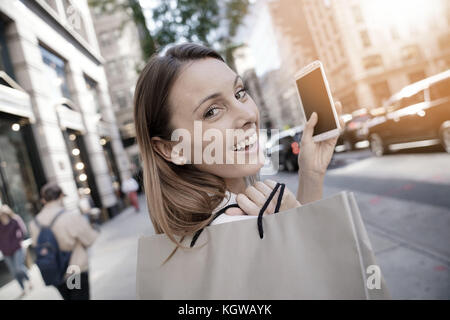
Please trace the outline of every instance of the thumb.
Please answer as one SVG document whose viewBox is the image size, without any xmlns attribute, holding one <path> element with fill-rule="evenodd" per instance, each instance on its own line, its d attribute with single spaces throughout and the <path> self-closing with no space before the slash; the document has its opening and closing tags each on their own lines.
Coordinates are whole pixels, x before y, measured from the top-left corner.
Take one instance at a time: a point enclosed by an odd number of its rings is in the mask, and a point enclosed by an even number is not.
<svg viewBox="0 0 450 320">
<path fill-rule="evenodd" d="M 317 113 L 315 112 L 313 112 L 308 121 L 306 124 L 303 134 L 303 138 L 304 137 L 309 139 L 312 138 L 314 132 L 314 128 L 317 123 L 318 119 Z"/>
</svg>

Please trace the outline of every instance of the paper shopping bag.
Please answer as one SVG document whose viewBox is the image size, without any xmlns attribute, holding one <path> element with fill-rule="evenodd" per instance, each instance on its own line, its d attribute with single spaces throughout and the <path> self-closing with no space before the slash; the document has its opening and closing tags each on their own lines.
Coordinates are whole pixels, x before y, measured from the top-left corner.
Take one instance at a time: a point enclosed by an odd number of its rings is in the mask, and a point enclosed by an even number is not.
<svg viewBox="0 0 450 320">
<path fill-rule="evenodd" d="M 368 288 L 367 281 L 370 275 L 366 273 L 368 265 L 376 265 L 372 249 L 353 194 L 342 192 L 334 196 L 293 209 L 275 214 L 261 216 L 261 226 L 258 228 L 256 219 L 251 219 L 209 226 L 200 234 L 193 248 L 183 249 L 179 248 L 171 258 L 164 264 L 165 259 L 171 254 L 175 246 L 165 234 L 142 237 L 139 241 L 137 271 L 137 297 L 143 299 L 388 299 L 389 295 L 384 281 L 381 276 L 379 288 Z M 183 240 L 183 245 L 188 247 L 193 239 L 188 237 Z M 263 238 L 261 232 L 264 228 Z"/>
</svg>

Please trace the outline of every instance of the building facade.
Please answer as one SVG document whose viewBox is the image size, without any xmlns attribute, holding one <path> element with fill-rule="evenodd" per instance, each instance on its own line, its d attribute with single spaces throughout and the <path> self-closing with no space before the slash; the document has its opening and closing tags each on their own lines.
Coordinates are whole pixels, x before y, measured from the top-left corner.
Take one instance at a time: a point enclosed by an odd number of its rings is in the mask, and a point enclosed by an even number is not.
<svg viewBox="0 0 450 320">
<path fill-rule="evenodd" d="M 246 19 L 240 30 L 241 35 L 239 41 L 246 43 L 246 46 L 238 49 L 234 54 L 236 66 L 238 71 L 241 75 L 252 75 L 252 71 L 256 75 L 259 81 L 259 89 L 249 92 L 255 100 L 260 101 L 261 114 L 264 118 L 265 122 L 270 123 L 271 127 L 279 129 L 300 125 L 304 122 L 303 115 L 301 111 L 293 75 L 295 71 L 290 66 L 281 49 L 283 42 L 277 29 L 277 25 L 274 15 L 271 13 L 273 1 L 267 0 L 260 0 L 252 5 L 250 10 L 251 14 Z"/>
<path fill-rule="evenodd" d="M 111 97 L 113 109 L 115 113 L 124 146 L 130 159 L 135 167 L 139 167 L 139 163 L 138 150 L 135 138 L 136 137 L 133 114 L 133 98 L 135 86 L 139 75 L 138 71 L 143 68 L 144 63 L 140 43 L 139 31 L 135 23 L 127 12 L 122 10 L 116 12 L 112 14 L 108 14 L 102 11 L 100 7 L 91 7 L 91 11 L 94 22 L 94 27 L 98 40 L 101 54 L 105 61 L 105 70 L 108 82 L 108 89 Z"/>
<path fill-rule="evenodd" d="M 118 213 L 118 191 L 120 180 L 129 174 L 129 161 L 123 147 L 109 95 L 103 64 L 88 6 L 87 1 L 51 0 L 0 1 L 0 42 L 1 48 L 0 69 L 0 176 L 1 202 L 9 205 L 28 222 L 40 208 L 39 189 L 47 182 L 58 182 L 66 195 L 64 200 L 67 210 L 77 210 L 79 192 L 89 194 L 97 207 L 101 208 L 105 219 Z"/>
<path fill-rule="evenodd" d="M 315 59 L 319 59 L 323 62 L 334 98 L 342 102 L 345 113 L 361 108 L 373 108 L 381 106 L 389 97 L 406 85 L 450 68 L 450 2 L 445 0 L 401 0 L 395 1 L 381 0 L 377 1 L 365 0 L 273 0 L 270 5 L 273 18 L 277 26 L 276 30 L 283 62 L 291 68 L 298 70 Z"/>
</svg>

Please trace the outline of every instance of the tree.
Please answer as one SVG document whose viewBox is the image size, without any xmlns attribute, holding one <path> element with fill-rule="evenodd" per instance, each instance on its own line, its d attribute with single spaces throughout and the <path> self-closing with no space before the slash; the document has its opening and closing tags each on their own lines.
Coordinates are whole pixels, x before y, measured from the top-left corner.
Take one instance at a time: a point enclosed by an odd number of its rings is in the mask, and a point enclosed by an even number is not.
<svg viewBox="0 0 450 320">
<path fill-rule="evenodd" d="M 107 14 L 113 14 L 118 11 L 124 11 L 128 13 L 130 20 L 135 22 L 139 30 L 141 38 L 141 46 L 145 61 L 154 53 L 162 50 L 167 46 L 182 40 L 202 43 L 205 45 L 218 47 L 228 62 L 233 67 L 232 51 L 240 45 L 233 44 L 233 38 L 236 34 L 238 27 L 247 13 L 250 0 L 160 0 L 159 5 L 152 10 L 152 18 L 156 27 L 151 33 L 148 28 L 143 11 L 138 0 L 88 0 L 91 6 L 100 8 L 101 11 Z"/>
</svg>

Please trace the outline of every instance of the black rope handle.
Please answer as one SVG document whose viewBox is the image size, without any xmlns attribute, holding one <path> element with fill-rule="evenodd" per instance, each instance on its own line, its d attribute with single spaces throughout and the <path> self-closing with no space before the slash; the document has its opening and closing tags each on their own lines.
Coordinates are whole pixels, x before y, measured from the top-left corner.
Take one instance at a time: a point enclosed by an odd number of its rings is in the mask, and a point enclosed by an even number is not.
<svg viewBox="0 0 450 320">
<path fill-rule="evenodd" d="M 278 190 L 280 188 L 280 192 L 277 201 L 274 213 L 278 213 L 281 206 L 282 199 L 284 192 L 285 188 L 285 184 L 277 183 L 266 201 L 260 211 L 258 217 L 257 225 L 259 234 L 261 239 L 263 238 L 263 234 L 262 217 L 264 212 L 267 208 L 270 203 Z M 238 203 L 234 204 L 231 204 L 223 208 L 215 214 L 214 218 L 209 222 L 207 226 L 208 226 L 216 219 L 222 214 L 224 214 L 226 210 L 230 208 L 235 207 L 239 208 Z M 191 241 L 190 247 L 192 248 L 201 234 L 204 229 L 204 227 L 195 233 Z"/>
<path fill-rule="evenodd" d="M 258 231 L 261 239 L 263 238 L 263 234 L 264 234 L 263 230 L 262 219 L 264 212 L 267 208 L 270 203 L 278 190 L 281 187 L 279 196 L 278 197 L 274 213 L 278 213 L 281 206 L 282 198 L 284 193 L 285 185 L 286 184 L 283 184 L 277 183 L 263 206 L 260 211 L 258 217 L 257 226 L 258 224 Z"/>
<path fill-rule="evenodd" d="M 240 208 L 239 207 L 237 203 L 234 204 L 231 204 L 223 208 L 215 214 L 214 218 L 209 222 L 207 226 L 208 226 L 216 219 L 228 209 L 234 207 Z M 191 241 L 190 247 L 192 248 L 195 244 L 195 243 L 202 232 L 204 228 L 202 228 L 195 233 Z"/>
</svg>

